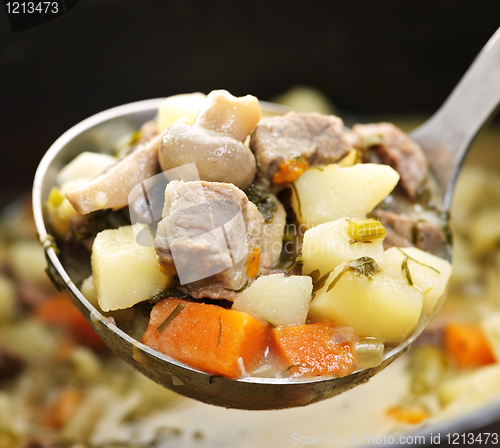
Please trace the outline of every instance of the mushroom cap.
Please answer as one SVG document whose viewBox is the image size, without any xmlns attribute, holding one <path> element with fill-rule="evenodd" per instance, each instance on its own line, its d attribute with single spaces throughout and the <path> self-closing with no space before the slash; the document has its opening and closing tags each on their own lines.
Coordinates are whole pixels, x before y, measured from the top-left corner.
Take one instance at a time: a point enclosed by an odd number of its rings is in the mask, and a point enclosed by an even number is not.
<svg viewBox="0 0 500 448">
<path fill-rule="evenodd" d="M 198 126 L 191 126 L 183 123 L 179 123 L 172 126 L 164 135 L 160 146 L 159 159 L 161 168 L 165 171 L 194 162 L 198 171 L 200 179 L 205 181 L 231 183 L 243 190 L 249 187 L 255 176 L 256 170 L 255 158 L 248 147 L 228 134 L 218 132 Z"/>
</svg>

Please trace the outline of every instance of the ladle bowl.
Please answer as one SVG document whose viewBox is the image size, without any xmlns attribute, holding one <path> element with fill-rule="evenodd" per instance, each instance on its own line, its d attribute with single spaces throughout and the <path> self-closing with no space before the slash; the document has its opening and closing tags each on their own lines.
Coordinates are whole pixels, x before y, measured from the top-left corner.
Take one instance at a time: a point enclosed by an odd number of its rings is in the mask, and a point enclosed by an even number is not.
<svg viewBox="0 0 500 448">
<path fill-rule="evenodd" d="M 77 124 L 62 135 L 49 149 L 41 161 L 35 176 L 33 191 L 33 205 L 35 224 L 46 255 L 49 275 L 58 288 L 66 292 L 80 311 L 111 350 L 141 372 L 163 386 L 185 396 L 211 404 L 225 407 L 252 410 L 279 409 L 306 405 L 332 397 L 363 383 L 386 367 L 406 350 L 425 328 L 432 316 L 421 320 L 418 327 L 406 341 L 386 353 L 380 366 L 354 372 L 346 377 L 325 377 L 290 379 L 249 377 L 238 379 L 231 379 L 202 372 L 153 350 L 132 337 L 117 326 L 114 319 L 104 316 L 86 299 L 77 286 L 79 280 L 68 275 L 69 267 L 65 266 L 56 252 L 50 226 L 44 213 L 44 205 L 62 167 L 83 151 L 102 152 L 113 147 L 125 136 L 136 130 L 145 122 L 154 118 L 162 98 L 131 103 L 101 112 Z M 498 30 L 481 52 L 442 107 L 425 123 L 410 134 L 422 147 L 428 158 L 431 171 L 443 190 L 442 205 L 444 210 L 448 210 L 456 178 L 466 153 L 475 135 L 492 115 L 500 100 L 500 30 Z M 261 101 L 263 112 L 281 115 L 289 110 L 285 107 Z"/>
</svg>

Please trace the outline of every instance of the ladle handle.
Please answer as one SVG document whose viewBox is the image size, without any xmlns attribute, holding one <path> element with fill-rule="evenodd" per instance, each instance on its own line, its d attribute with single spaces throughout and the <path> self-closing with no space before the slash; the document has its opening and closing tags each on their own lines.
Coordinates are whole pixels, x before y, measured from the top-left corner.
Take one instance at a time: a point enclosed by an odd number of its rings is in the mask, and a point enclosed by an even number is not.
<svg viewBox="0 0 500 448">
<path fill-rule="evenodd" d="M 460 81 L 443 104 L 433 116 L 417 129 L 411 133 L 411 137 L 421 145 L 439 182 L 445 190 L 443 205 L 445 209 L 449 208 L 454 185 L 461 165 L 474 138 L 481 128 L 494 114 L 500 102 L 500 27 L 482 49 Z"/>
</svg>

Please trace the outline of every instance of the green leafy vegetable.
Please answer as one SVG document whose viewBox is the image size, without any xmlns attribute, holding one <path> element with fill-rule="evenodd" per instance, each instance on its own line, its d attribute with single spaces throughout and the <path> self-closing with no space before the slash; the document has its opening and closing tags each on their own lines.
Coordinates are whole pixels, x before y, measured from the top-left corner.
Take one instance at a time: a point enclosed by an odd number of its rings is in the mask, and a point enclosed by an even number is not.
<svg viewBox="0 0 500 448">
<path fill-rule="evenodd" d="M 266 223 L 269 223 L 273 218 L 273 213 L 277 210 L 277 206 L 275 201 L 273 197 L 269 192 L 258 186 L 253 184 L 247 189 L 246 194 L 249 200 L 256 205 L 259 211 L 263 216 Z"/>
</svg>

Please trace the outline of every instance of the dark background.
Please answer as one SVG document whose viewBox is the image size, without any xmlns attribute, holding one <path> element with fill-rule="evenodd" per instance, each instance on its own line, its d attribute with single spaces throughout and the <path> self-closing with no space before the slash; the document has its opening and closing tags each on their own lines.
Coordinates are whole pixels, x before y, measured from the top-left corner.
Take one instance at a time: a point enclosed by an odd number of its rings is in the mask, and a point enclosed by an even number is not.
<svg viewBox="0 0 500 448">
<path fill-rule="evenodd" d="M 104 109 L 128 102 L 180 93 L 224 88 L 236 95 L 251 93 L 265 100 L 297 84 L 305 84 L 321 88 L 340 109 L 358 116 L 378 114 L 429 114 L 441 104 L 484 44 L 500 24 L 500 2 L 443 0 L 403 1 L 254 1 L 124 0 L 81 0 L 73 10 L 50 22 L 18 33 L 11 32 L 5 9 L 0 4 L 0 204 L 29 189 L 38 162 L 51 143 L 68 128 L 85 118 Z M 498 425 L 488 429 L 498 432 Z"/>
</svg>

